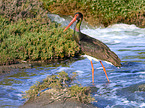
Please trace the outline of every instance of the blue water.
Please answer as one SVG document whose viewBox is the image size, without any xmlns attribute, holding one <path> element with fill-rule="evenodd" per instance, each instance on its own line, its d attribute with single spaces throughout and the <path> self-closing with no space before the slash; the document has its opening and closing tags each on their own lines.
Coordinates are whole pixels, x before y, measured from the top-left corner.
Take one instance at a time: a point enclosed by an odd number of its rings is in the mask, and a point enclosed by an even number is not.
<svg viewBox="0 0 145 108">
<path fill-rule="evenodd" d="M 139 28 L 134 25 L 121 24 L 117 24 L 107 27 L 109 28 L 93 27 L 89 26 L 85 21 L 82 27 L 82 32 L 89 35 L 102 41 L 109 46 L 111 50 L 115 52 L 120 58 L 122 61 L 122 67 L 118 69 L 112 65 L 108 64 L 104 62 L 103 63 L 106 68 L 110 83 L 108 83 L 100 63 L 93 61 L 94 66 L 95 70 L 95 81 L 94 86 L 98 89 L 91 94 L 98 102 L 91 102 L 96 106 L 100 108 L 145 108 L 145 92 L 138 90 L 138 86 L 145 83 L 145 28 Z M 14 70 L 10 73 L 3 76 L 1 76 L 0 83 L 0 107 L 5 108 L 15 108 L 23 104 L 27 100 L 21 98 L 26 90 L 27 90 L 37 81 L 42 81 L 48 75 L 53 74 L 57 72 L 64 71 L 70 74 L 76 71 L 78 75 L 77 80 L 84 86 L 92 86 L 91 79 L 91 67 L 90 62 L 87 58 L 83 57 L 78 57 L 80 58 L 75 58 L 68 60 L 63 61 L 59 63 L 41 64 L 43 65 L 35 66 L 30 69 L 18 69 Z M 71 19 L 66 19 L 55 15 L 49 14 L 52 18 L 55 17 L 54 21 L 57 21 L 63 25 L 67 25 Z"/>
</svg>

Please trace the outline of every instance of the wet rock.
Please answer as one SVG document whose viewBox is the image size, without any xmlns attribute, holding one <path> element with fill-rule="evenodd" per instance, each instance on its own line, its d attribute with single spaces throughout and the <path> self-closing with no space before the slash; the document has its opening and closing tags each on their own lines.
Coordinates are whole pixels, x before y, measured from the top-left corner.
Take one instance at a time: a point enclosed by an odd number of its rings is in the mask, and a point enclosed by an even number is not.
<svg viewBox="0 0 145 108">
<path fill-rule="evenodd" d="M 44 93 L 44 94 L 39 96 L 35 99 L 29 99 L 24 105 L 19 107 L 20 108 L 97 108 L 95 107 L 91 104 L 84 104 L 77 101 L 73 99 L 68 99 L 64 101 L 55 101 L 50 103 L 49 98 L 50 100 L 50 95 L 48 93 Z"/>
<path fill-rule="evenodd" d="M 8 65 L 0 66 L 0 75 L 10 73 L 10 71 L 11 71 L 18 68 L 21 69 L 30 68 L 34 66 L 30 64 L 21 63 L 23 64 L 16 64 Z"/>
<path fill-rule="evenodd" d="M 145 84 L 140 84 L 142 85 L 139 85 L 138 89 L 139 87 L 139 91 L 144 91 L 145 93 Z"/>
</svg>

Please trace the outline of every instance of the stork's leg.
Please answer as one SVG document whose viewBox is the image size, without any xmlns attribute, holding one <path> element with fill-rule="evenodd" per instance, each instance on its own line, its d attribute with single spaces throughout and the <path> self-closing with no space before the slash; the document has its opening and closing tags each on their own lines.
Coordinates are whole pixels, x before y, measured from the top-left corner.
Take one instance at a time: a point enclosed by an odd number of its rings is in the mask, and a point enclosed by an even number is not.
<svg viewBox="0 0 145 108">
<path fill-rule="evenodd" d="M 91 61 L 92 73 L 92 83 L 94 83 L 94 69 L 92 61 Z"/>
<path fill-rule="evenodd" d="M 109 81 L 108 77 L 106 71 L 106 70 L 101 61 L 100 62 L 103 68 L 103 70 L 105 73 L 106 77 L 109 83 Z"/>
</svg>

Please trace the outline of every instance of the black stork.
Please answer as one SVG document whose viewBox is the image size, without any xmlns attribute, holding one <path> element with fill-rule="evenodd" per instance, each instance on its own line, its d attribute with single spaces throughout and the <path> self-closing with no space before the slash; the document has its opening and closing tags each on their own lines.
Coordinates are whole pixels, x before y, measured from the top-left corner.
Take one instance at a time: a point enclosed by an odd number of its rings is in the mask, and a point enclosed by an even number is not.
<svg viewBox="0 0 145 108">
<path fill-rule="evenodd" d="M 103 68 L 103 70 L 105 73 L 106 77 L 109 83 L 109 80 L 106 72 L 106 70 L 102 63 L 102 61 L 106 61 L 111 63 L 112 64 L 117 67 L 121 67 L 121 61 L 117 55 L 112 51 L 109 48 L 109 47 L 102 42 L 85 34 L 81 33 L 80 28 L 81 23 L 83 19 L 83 17 L 82 13 L 78 12 L 76 13 L 75 13 L 74 17 L 67 27 L 65 28 L 63 32 L 67 30 L 75 21 L 77 21 L 74 29 L 74 39 L 78 44 L 83 52 L 86 54 L 88 59 L 90 60 L 92 69 L 92 81 L 94 84 L 94 70 L 92 60 L 99 61 L 101 64 Z"/>
</svg>

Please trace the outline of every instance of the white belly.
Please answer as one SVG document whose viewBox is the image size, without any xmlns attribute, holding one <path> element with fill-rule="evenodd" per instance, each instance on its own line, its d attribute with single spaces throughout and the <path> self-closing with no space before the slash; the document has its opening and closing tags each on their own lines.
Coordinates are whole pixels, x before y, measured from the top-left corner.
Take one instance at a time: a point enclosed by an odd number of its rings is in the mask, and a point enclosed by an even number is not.
<svg viewBox="0 0 145 108">
<path fill-rule="evenodd" d="M 99 62 L 100 60 L 88 55 L 82 55 L 83 57 L 87 57 L 91 62 L 93 60 Z"/>
<path fill-rule="evenodd" d="M 82 57 L 87 57 L 91 62 L 93 60 L 97 62 L 98 62 L 103 60 L 100 60 L 88 55 L 82 55 Z M 114 65 L 110 62 L 106 61 L 103 62 L 106 62 L 108 64 Z"/>
</svg>

